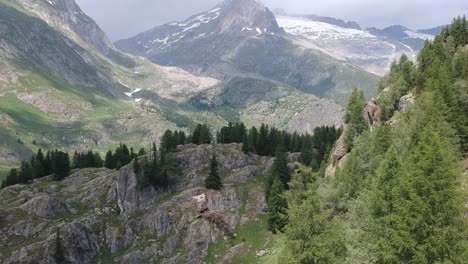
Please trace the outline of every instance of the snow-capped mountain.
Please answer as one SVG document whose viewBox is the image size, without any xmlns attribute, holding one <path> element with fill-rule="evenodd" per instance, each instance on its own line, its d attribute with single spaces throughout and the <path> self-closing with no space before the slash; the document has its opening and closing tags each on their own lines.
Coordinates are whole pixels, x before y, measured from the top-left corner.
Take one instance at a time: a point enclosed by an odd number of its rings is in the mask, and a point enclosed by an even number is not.
<svg viewBox="0 0 468 264">
<path fill-rule="evenodd" d="M 293 35 L 305 38 L 314 44 L 317 48 L 338 59 L 347 61 L 363 68 L 368 71 L 379 75 L 383 75 L 387 72 L 393 61 L 399 58 L 402 54 L 406 54 L 411 58 L 415 59 L 425 40 L 432 40 L 438 29 L 415 31 L 402 26 L 394 26 L 383 29 L 372 28 L 362 29 L 356 22 L 345 22 L 342 20 L 311 15 L 277 15 L 277 20 L 280 26 L 287 32 Z"/>
<path fill-rule="evenodd" d="M 163 25 L 138 35 L 130 39 L 118 41 L 115 44 L 119 49 L 143 56 L 152 57 L 158 57 L 155 61 L 164 64 L 172 64 L 176 65 L 187 62 L 191 58 L 190 54 L 186 60 L 173 56 L 170 58 L 161 58 L 160 54 L 166 51 L 184 48 L 188 43 L 209 42 L 213 40 L 220 41 L 219 39 L 214 39 L 221 35 L 234 39 L 241 40 L 251 36 L 273 35 L 283 32 L 277 23 L 273 14 L 265 7 L 254 0 L 226 0 L 214 8 L 204 13 L 195 15 L 182 22 L 174 22 Z M 211 56 L 204 57 L 203 61 L 207 61 L 209 58 L 223 56 L 225 52 L 225 48 L 221 50 L 210 50 Z M 225 43 L 218 43 L 217 46 L 228 48 L 234 48 L 238 43 Z M 200 48 L 207 49 L 206 45 Z"/>
<path fill-rule="evenodd" d="M 375 85 L 378 80 L 378 76 L 368 72 L 344 59 L 335 57 L 320 49 L 312 41 L 294 36 L 285 32 L 278 24 L 274 15 L 270 10 L 255 0 L 226 0 L 214 8 L 203 13 L 193 16 L 182 22 L 172 22 L 142 33 L 129 39 L 117 41 L 114 45 L 122 51 L 149 58 L 153 62 L 164 65 L 177 66 L 196 74 L 212 77 L 228 82 L 235 77 L 250 78 L 277 82 L 295 88 L 299 91 L 334 100 L 343 104 L 354 87 L 360 87 L 366 91 L 369 98 L 375 94 Z"/>
</svg>

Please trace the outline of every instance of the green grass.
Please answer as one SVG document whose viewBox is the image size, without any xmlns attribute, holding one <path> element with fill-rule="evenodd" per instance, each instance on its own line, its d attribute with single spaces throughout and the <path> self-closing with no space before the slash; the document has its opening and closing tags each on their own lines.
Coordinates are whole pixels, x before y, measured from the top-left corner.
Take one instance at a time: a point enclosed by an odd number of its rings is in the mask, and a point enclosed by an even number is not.
<svg viewBox="0 0 468 264">
<path fill-rule="evenodd" d="M 226 240 L 220 239 L 210 244 L 207 257 L 205 259 L 205 263 L 217 263 L 221 261 L 228 250 L 234 246 L 241 244 L 243 245 L 239 253 L 231 259 L 231 264 L 256 263 L 263 263 L 263 258 L 257 257 L 257 252 L 261 250 L 266 250 L 268 253 L 275 246 L 278 235 L 273 234 L 267 230 L 267 216 L 261 216 L 258 220 L 238 227 L 235 231 L 236 236 L 235 239 L 230 239 Z"/>
<path fill-rule="evenodd" d="M 0 164 L 0 183 L 4 181 L 3 180 L 7 177 L 6 176 L 11 169 L 12 167 L 13 166 L 9 165 Z"/>
</svg>

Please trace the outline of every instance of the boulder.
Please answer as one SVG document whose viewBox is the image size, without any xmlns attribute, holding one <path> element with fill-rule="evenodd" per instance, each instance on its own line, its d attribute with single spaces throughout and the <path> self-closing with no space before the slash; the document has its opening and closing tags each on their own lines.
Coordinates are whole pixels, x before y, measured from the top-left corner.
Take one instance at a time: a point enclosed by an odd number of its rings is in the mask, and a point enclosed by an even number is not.
<svg viewBox="0 0 468 264">
<path fill-rule="evenodd" d="M 411 93 L 409 94 L 404 96 L 400 98 L 398 107 L 398 111 L 403 113 L 408 111 L 415 103 L 415 96 Z"/>
<path fill-rule="evenodd" d="M 57 199 L 48 195 L 43 195 L 31 199 L 24 204 L 20 206 L 20 208 L 30 213 L 32 213 L 40 217 L 47 218 L 52 218 L 56 216 L 61 213 L 66 213 L 70 211 L 69 207 L 66 204 L 62 203 Z"/>
</svg>

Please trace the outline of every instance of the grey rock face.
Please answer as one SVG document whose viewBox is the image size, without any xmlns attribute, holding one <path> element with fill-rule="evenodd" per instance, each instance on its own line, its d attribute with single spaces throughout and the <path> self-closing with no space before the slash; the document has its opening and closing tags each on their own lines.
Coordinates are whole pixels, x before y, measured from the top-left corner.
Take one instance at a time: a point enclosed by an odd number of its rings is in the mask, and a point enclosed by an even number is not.
<svg viewBox="0 0 468 264">
<path fill-rule="evenodd" d="M 34 13 L 52 27 L 66 35 L 70 36 L 71 39 L 77 40 L 82 39 L 81 44 L 91 45 L 95 49 L 104 54 L 108 54 L 109 50 L 113 48 L 112 44 L 105 34 L 94 21 L 81 10 L 74 0 L 52 0 L 48 1 L 28 0 L 18 0 L 23 7 Z"/>
<path fill-rule="evenodd" d="M 372 99 L 366 106 L 363 111 L 364 118 L 365 118 L 368 123 L 369 127 L 373 128 L 382 125 L 382 110 L 380 106 L 376 104 Z"/>
<path fill-rule="evenodd" d="M 403 113 L 408 111 L 410 107 L 414 105 L 415 103 L 415 97 L 413 94 L 409 94 L 402 97 L 399 102 L 398 111 Z"/>
<path fill-rule="evenodd" d="M 343 163 L 342 160 L 344 160 L 347 154 L 348 150 L 346 144 L 346 138 L 348 134 L 348 129 L 346 126 L 340 138 L 337 141 L 332 151 L 330 162 L 329 166 L 326 168 L 325 175 L 328 176 L 332 176 L 336 171 L 337 167 L 338 167 Z"/>
<path fill-rule="evenodd" d="M 30 200 L 24 204 L 19 207 L 26 211 L 34 214 L 40 217 L 47 218 L 52 218 L 56 216 L 61 213 L 68 213 L 69 211 L 67 206 L 56 199 L 47 195 L 35 197 Z"/>
<path fill-rule="evenodd" d="M 266 206 L 262 184 L 249 185 L 249 189 L 239 187 L 239 183 L 258 182 L 272 164 L 272 159 L 243 153 L 239 144 L 225 145 L 180 146 L 174 156 L 180 167 L 180 173 L 170 176 L 177 180 L 168 190 L 141 189 L 137 185 L 131 163 L 118 171 L 103 169 L 86 169 L 77 171 L 60 182 L 55 182 L 48 178 L 39 179 L 28 185 L 17 185 L 0 190 L 0 263 L 53 263 L 57 230 L 64 249 L 64 257 L 71 263 L 98 263 L 105 258 L 115 263 L 139 263 L 146 261 L 153 263 L 202 263 L 208 252 L 209 244 L 217 239 L 222 239 L 239 225 L 249 223 L 265 212 Z M 209 171 L 209 161 L 213 154 L 217 155 L 225 188 L 221 191 L 206 190 L 203 183 Z"/>
</svg>

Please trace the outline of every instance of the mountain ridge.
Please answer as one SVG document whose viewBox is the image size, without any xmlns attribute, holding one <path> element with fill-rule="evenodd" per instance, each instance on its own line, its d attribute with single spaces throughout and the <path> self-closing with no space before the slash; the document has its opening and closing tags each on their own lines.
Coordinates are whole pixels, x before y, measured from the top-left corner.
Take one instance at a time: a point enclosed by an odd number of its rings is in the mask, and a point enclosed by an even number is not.
<svg viewBox="0 0 468 264">
<path fill-rule="evenodd" d="M 368 96 L 372 96 L 372 87 L 376 84 L 378 77 L 348 63 L 336 60 L 320 50 L 312 48 L 310 44 L 296 41 L 279 27 L 273 13 L 267 8 L 253 0 L 243 0 L 239 1 L 225 1 L 213 9 L 201 14 L 193 16 L 182 22 L 174 22 L 157 27 L 128 39 L 115 42 L 115 46 L 124 52 L 145 57 L 156 63 L 164 65 L 178 66 L 195 74 L 209 76 L 228 81 L 234 77 L 246 75 L 255 76 L 260 79 L 264 78 L 285 84 L 301 91 L 343 103 L 352 86 L 362 86 Z M 247 12 L 248 16 L 254 19 L 247 23 L 243 19 L 243 12 Z M 345 77 L 349 83 L 344 82 Z"/>
</svg>

